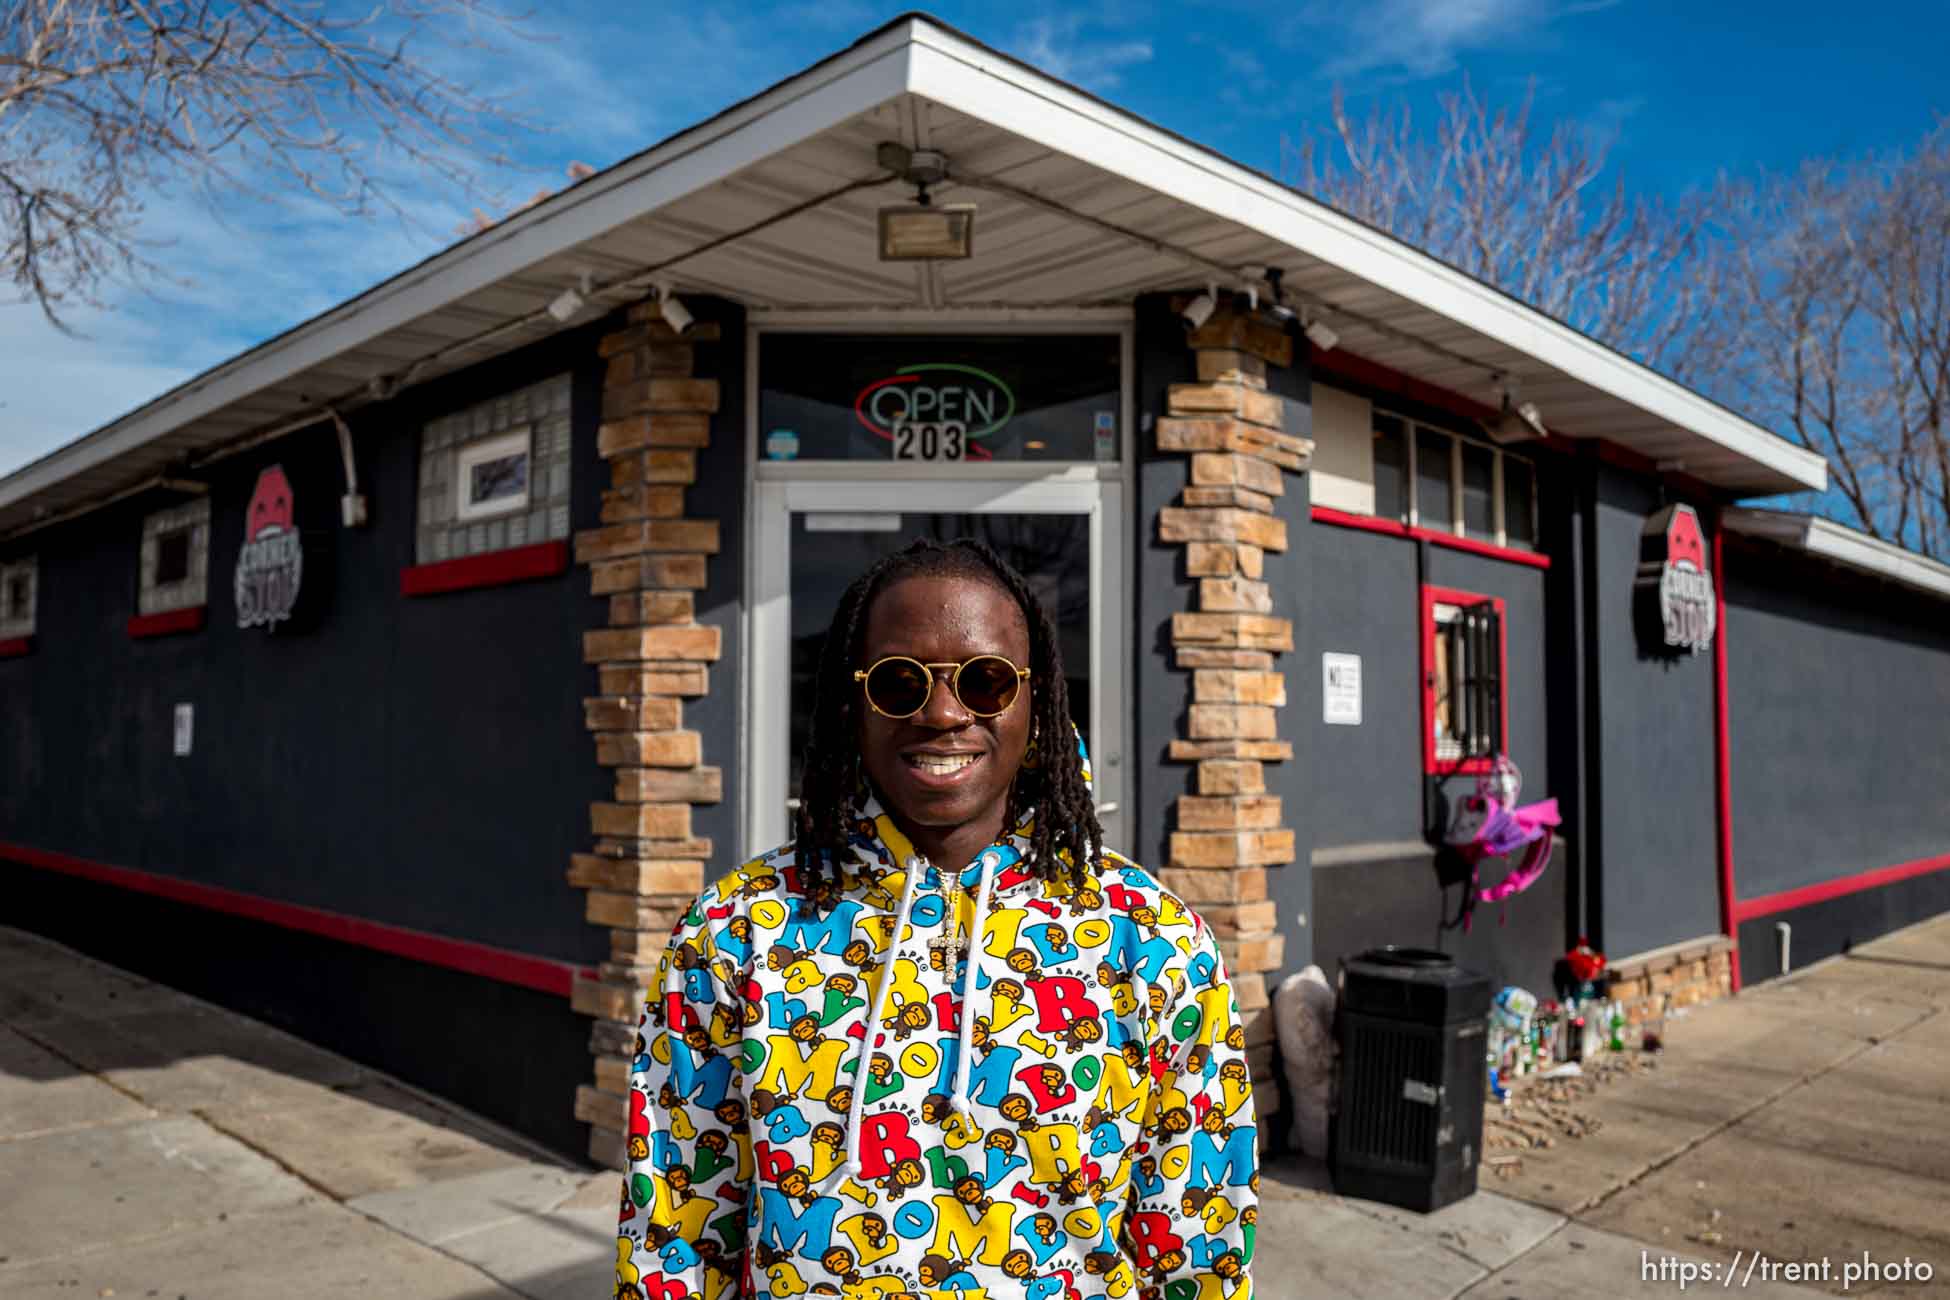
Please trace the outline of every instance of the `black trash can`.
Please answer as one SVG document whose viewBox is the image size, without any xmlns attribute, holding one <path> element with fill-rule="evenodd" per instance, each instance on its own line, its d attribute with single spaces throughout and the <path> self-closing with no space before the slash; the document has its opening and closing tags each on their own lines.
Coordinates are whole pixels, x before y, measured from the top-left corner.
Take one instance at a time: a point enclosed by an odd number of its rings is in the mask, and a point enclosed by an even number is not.
<svg viewBox="0 0 1950 1300">
<path fill-rule="evenodd" d="M 1364 952 L 1341 962 L 1338 1031 L 1341 1046 L 1338 1108 L 1334 1117 L 1330 1169 L 1338 1192 L 1427 1213 L 1475 1192 L 1481 1145 L 1486 1072 L 1484 1035 L 1491 996 L 1487 977 L 1459 968 L 1450 956 L 1436 951 L 1388 946 Z"/>
</svg>

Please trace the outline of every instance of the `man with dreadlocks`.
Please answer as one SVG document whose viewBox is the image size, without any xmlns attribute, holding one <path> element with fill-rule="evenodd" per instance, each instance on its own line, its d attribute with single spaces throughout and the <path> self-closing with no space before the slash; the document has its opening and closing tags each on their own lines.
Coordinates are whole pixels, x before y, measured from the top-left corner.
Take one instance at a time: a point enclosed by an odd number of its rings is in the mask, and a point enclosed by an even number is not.
<svg viewBox="0 0 1950 1300">
<path fill-rule="evenodd" d="M 981 542 L 918 543 L 872 567 L 845 591 L 822 651 L 796 838 L 708 887 L 676 927 L 643 1015 L 630 1097 L 630 1155 L 618 1234 L 618 1298 L 804 1294 L 905 1300 L 1136 1297 L 1140 1300 L 1250 1300 L 1258 1180 L 1253 1100 L 1245 1079 L 1244 1031 L 1216 944 L 1203 921 L 1143 869 L 1103 847 L 1052 623 L 1021 576 Z"/>
</svg>

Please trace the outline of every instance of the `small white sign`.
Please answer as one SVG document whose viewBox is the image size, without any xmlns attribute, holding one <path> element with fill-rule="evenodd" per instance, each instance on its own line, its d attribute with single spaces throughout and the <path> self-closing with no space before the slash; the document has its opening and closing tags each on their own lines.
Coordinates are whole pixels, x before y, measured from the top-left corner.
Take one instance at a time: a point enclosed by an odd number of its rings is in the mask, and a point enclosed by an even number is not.
<svg viewBox="0 0 1950 1300">
<path fill-rule="evenodd" d="M 1354 654 L 1327 652 L 1323 654 L 1323 720 L 1326 724 L 1359 726 L 1362 720 L 1361 657 Z"/>
<path fill-rule="evenodd" d="M 899 532 L 902 526 L 902 515 L 894 514 L 823 511 L 805 514 L 805 527 L 807 532 Z"/>
<path fill-rule="evenodd" d="M 173 749 L 174 757 L 188 756 L 192 751 L 194 722 L 194 705 L 189 703 L 177 703 L 174 708 Z"/>
<path fill-rule="evenodd" d="M 931 421 L 899 420 L 893 427 L 893 459 L 955 462 L 967 459 L 967 442 L 966 425 L 959 421 Z"/>
</svg>

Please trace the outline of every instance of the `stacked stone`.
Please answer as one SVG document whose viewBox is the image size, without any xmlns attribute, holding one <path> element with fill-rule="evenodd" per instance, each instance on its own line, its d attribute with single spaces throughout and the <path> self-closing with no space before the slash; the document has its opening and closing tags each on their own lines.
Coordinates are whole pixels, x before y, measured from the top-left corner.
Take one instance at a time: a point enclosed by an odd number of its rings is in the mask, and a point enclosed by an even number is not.
<svg viewBox="0 0 1950 1300">
<path fill-rule="evenodd" d="M 1170 386 L 1167 416 L 1156 425 L 1159 450 L 1190 453 L 1190 482 L 1175 505 L 1160 510 L 1159 540 L 1185 545 L 1186 574 L 1198 581 L 1197 610 L 1173 615 L 1175 666 L 1192 674 L 1186 736 L 1170 743 L 1170 759 L 1197 763 L 1196 794 L 1180 797 L 1162 882 L 1198 910 L 1218 938 L 1246 1025 L 1250 1069 L 1261 1111 L 1271 1114 L 1275 1103 L 1273 1029 L 1264 974 L 1284 964 L 1284 941 L 1267 888 L 1266 868 L 1294 860 L 1294 833 L 1282 825 L 1281 799 L 1266 793 L 1264 763 L 1291 760 L 1293 746 L 1277 737 L 1277 709 L 1286 703 L 1284 674 L 1276 670 L 1275 655 L 1293 651 L 1293 620 L 1274 616 L 1270 584 L 1263 578 L 1265 553 L 1287 549 L 1286 523 L 1273 513 L 1287 474 L 1307 468 L 1312 440 L 1284 433 L 1284 403 L 1266 390 L 1266 367 L 1292 365 L 1292 340 L 1284 331 L 1247 316 L 1221 311 L 1190 335 L 1199 382 Z"/>
<path fill-rule="evenodd" d="M 1636 1028 L 1658 1025 L 1670 1013 L 1731 994 L 1733 948 L 1731 939 L 1718 937 L 1665 948 L 1617 963 L 1608 972 L 1607 997 L 1620 1003 L 1627 1023 Z"/>
<path fill-rule="evenodd" d="M 701 888 L 713 844 L 692 834 L 692 806 L 719 802 L 723 796 L 722 769 L 704 764 L 700 733 L 683 728 L 684 701 L 707 694 L 710 667 L 721 655 L 721 630 L 696 622 L 695 593 L 706 585 L 707 558 L 721 549 L 718 520 L 685 518 L 685 488 L 696 481 L 698 453 L 708 445 L 720 398 L 717 380 L 694 378 L 695 346 L 719 340 L 718 325 L 699 322 L 680 338 L 660 319 L 654 302 L 631 308 L 628 327 L 603 339 L 600 352 L 608 362 L 598 449 L 610 468 L 599 527 L 576 536 L 576 561 L 589 566 L 593 594 L 609 597 L 608 626 L 584 633 L 584 660 L 597 667 L 600 695 L 585 700 L 585 723 L 594 736 L 597 762 L 614 770 L 614 800 L 590 805 L 594 852 L 574 855 L 567 880 L 588 891 L 586 919 L 611 929 L 610 957 L 593 980 L 577 981 L 574 1010 L 593 1017 L 594 1083 L 578 1089 L 576 1117 L 591 1124 L 591 1159 L 619 1168 L 623 1165 L 627 1089 L 640 1009 L 671 930 Z"/>
</svg>

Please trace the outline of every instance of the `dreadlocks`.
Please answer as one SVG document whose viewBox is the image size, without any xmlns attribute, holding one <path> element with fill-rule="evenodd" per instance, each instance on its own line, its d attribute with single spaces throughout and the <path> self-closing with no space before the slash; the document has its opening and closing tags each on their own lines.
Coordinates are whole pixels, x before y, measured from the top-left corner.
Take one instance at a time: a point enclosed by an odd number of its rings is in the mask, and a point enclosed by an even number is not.
<svg viewBox="0 0 1950 1300">
<path fill-rule="evenodd" d="M 858 751 L 856 707 L 860 692 L 852 676 L 862 652 L 868 610 L 878 594 L 904 579 L 921 576 L 970 578 L 991 584 L 1010 596 L 1022 611 L 1029 632 L 1031 733 L 1038 748 L 1039 766 L 1020 770 L 1011 788 L 1003 832 L 1014 830 L 1030 807 L 1035 809 L 1029 866 L 1046 880 L 1056 880 L 1067 854 L 1071 879 L 1079 884 L 1101 848 L 1102 833 L 1072 734 L 1066 681 L 1058 640 L 1048 616 L 1022 576 L 983 542 L 965 538 L 942 544 L 923 539 L 876 563 L 849 586 L 840 601 L 821 652 L 795 837 L 796 862 L 808 897 L 829 901 L 838 894 L 840 865 L 852 858 L 846 814 L 864 777 Z"/>
</svg>

